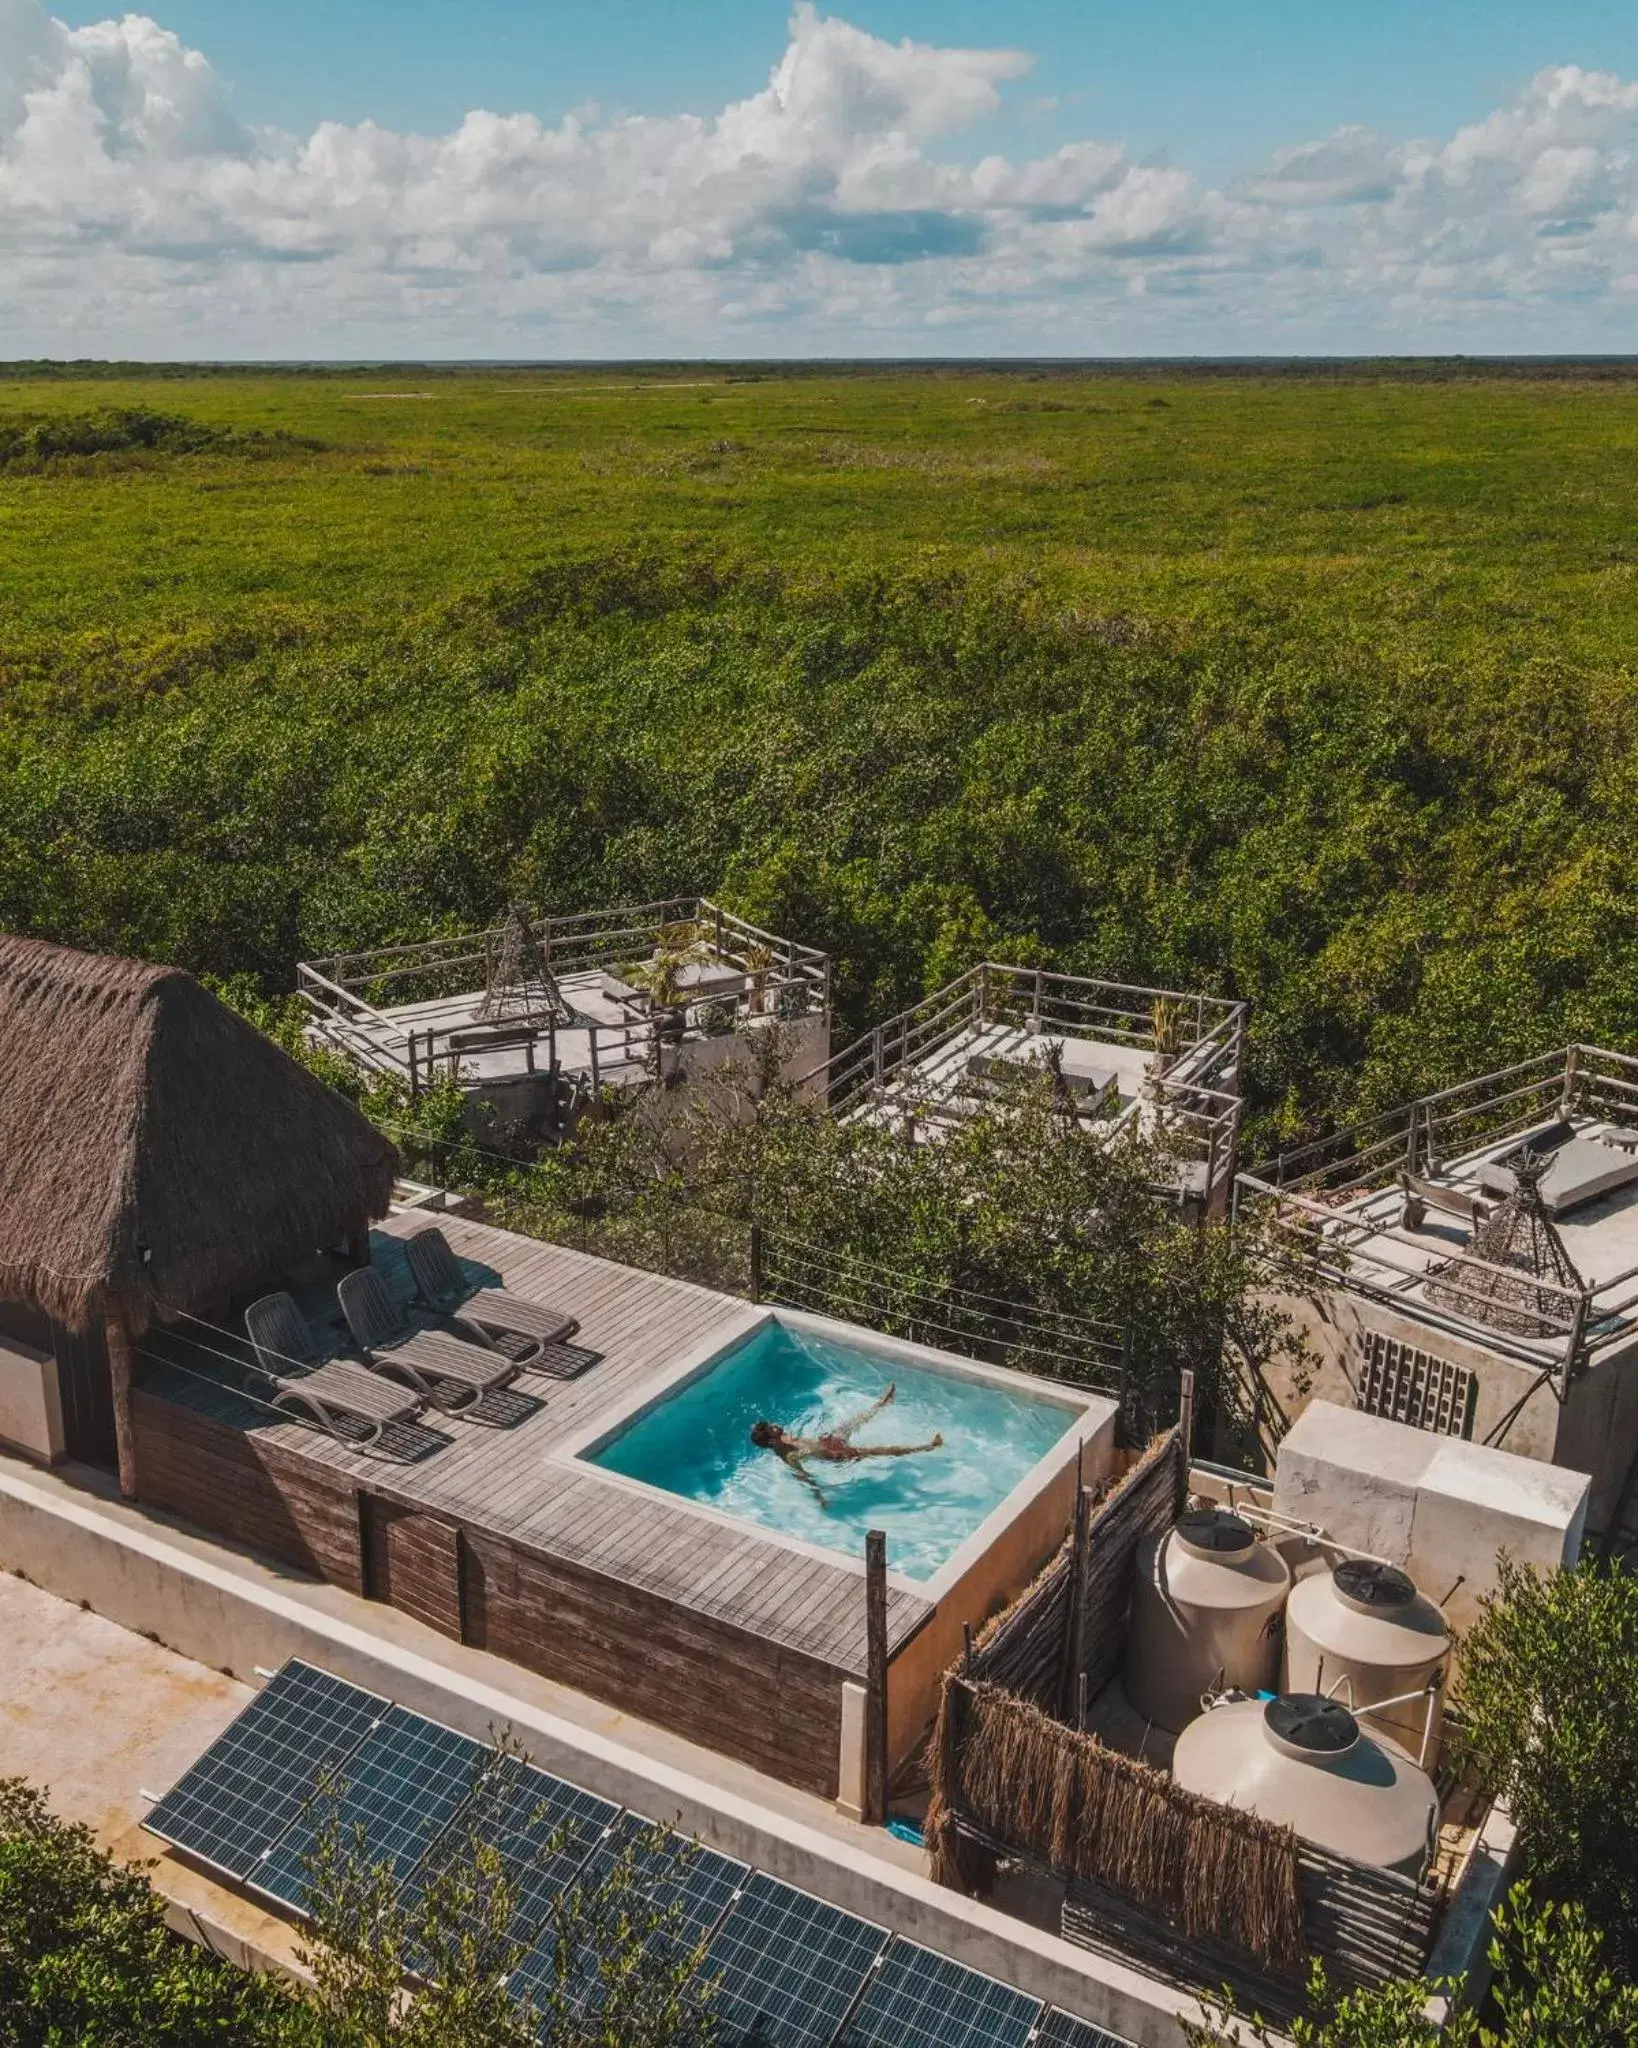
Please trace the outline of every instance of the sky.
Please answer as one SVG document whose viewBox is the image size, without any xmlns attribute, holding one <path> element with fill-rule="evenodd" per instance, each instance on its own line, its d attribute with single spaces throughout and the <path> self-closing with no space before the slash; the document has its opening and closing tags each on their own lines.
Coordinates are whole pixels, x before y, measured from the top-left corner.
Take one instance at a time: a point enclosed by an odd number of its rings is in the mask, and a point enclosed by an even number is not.
<svg viewBox="0 0 1638 2048">
<path fill-rule="evenodd" d="M 0 0 L 0 354 L 181 358 L 1110 355 L 1638 352 L 1638 8 L 1629 0 L 1383 0 L 1349 8 L 1286 0 L 1154 0 L 1116 8 L 1105 0 L 851 0 L 842 13 L 756 0 L 161 0 L 155 15 Z"/>
</svg>

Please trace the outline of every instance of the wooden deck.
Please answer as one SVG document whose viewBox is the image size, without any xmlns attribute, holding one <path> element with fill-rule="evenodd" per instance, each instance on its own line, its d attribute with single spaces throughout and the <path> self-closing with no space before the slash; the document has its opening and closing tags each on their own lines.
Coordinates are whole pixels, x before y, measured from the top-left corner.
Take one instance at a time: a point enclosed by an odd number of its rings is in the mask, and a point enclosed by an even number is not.
<svg viewBox="0 0 1638 2048">
<path fill-rule="evenodd" d="M 307 1423 L 275 1421 L 234 1386 L 234 1367 L 174 1331 L 146 1338 L 139 1386 L 146 1395 L 246 1432 L 258 1446 L 366 1493 L 630 1589 L 858 1678 L 866 1671 L 863 1568 L 797 1551 L 756 1530 L 635 1490 L 584 1465 L 565 1465 L 547 1454 L 626 1405 L 656 1374 L 691 1350 L 732 1341 L 765 1313 L 736 1298 L 460 1219 L 399 1212 L 374 1232 L 372 1253 L 390 1288 L 410 1293 L 400 1241 L 436 1220 L 473 1276 L 556 1305 L 580 1318 L 576 1342 L 602 1357 L 574 1382 L 525 1374 L 493 1404 L 497 1425 L 432 1412 L 389 1445 L 353 1451 Z M 930 1602 L 899 1585 L 889 1585 L 889 1646 L 896 1651 L 933 1611 Z M 311 1315 L 327 1304 L 335 1347 L 346 1350 L 345 1334 L 331 1296 L 306 1303 Z"/>
</svg>

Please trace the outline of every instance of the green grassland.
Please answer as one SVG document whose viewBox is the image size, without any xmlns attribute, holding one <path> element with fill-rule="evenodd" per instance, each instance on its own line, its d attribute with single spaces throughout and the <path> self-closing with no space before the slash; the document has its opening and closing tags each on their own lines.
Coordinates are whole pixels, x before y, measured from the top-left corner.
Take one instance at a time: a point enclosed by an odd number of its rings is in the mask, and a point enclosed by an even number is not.
<svg viewBox="0 0 1638 2048">
<path fill-rule="evenodd" d="M 12 376 L 0 382 L 0 925 L 288 983 L 300 954 L 489 919 L 516 889 L 552 908 L 700 888 L 837 953 L 846 1022 L 864 1023 L 984 953 L 1250 996 L 1256 1005 L 1252 1083 L 1264 1140 L 1580 1035 L 1637 1045 L 1638 377 L 1362 370 L 1306 374 L 681 368 Z M 161 429 L 89 434 L 87 420 L 161 415 Z"/>
</svg>

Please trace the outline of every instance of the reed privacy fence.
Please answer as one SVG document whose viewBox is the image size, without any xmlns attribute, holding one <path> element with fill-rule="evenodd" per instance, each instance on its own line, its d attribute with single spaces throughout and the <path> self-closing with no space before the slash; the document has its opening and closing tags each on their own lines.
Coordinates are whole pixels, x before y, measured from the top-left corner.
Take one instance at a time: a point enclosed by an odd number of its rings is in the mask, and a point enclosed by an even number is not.
<svg viewBox="0 0 1638 2048">
<path fill-rule="evenodd" d="M 1068 1719 L 1081 1720 L 1083 1704 L 1111 1677 L 1122 1648 L 1134 1553 L 1144 1536 L 1174 1520 L 1187 1476 L 1181 1429 L 1175 1427 L 1155 1440 L 1105 1501 L 1094 1506 L 1084 1489 L 1078 1500 L 1074 1528 L 1059 1552 L 1018 1599 L 984 1628 L 963 1663 L 961 1676 Z"/>
<path fill-rule="evenodd" d="M 1320 1956 L 1338 1984 L 1378 1984 L 1421 1971 L 1430 1948 L 1441 1889 L 1324 1852 L 1250 1814 L 1183 1790 L 1165 1773 L 1109 1747 L 1083 1729 L 1086 1705 L 1117 1672 L 1123 1658 L 1135 1554 L 1142 1539 L 1174 1523 L 1189 1476 L 1181 1428 L 1157 1439 L 1103 1503 L 1085 1502 L 1069 1541 L 1027 1590 L 975 1640 L 963 1662 L 946 1675 L 931 1750 L 932 1795 L 926 1830 L 935 1879 L 968 1892 L 987 1889 L 999 1857 L 1014 1860 L 1065 1885 L 1062 1927 L 1066 1938 L 1144 1963 L 1168 1980 L 1206 1989 L 1228 1982 L 1272 2016 L 1299 2011 L 1308 1958 Z"/>
<path fill-rule="evenodd" d="M 516 935 L 508 926 L 299 963 L 296 983 L 318 1036 L 373 1071 L 393 1074 L 416 1092 L 439 1079 L 459 1078 L 478 1035 L 519 1047 L 530 1072 L 559 1066 L 559 1039 L 572 1033 L 575 1067 L 589 1076 L 594 1095 L 604 1074 L 652 1063 L 658 1040 L 668 1033 L 662 1005 L 629 988 L 617 1002 L 618 1020 L 579 1009 L 575 988 L 670 951 L 694 969 L 729 970 L 716 993 L 708 976 L 691 992 L 690 1014 L 697 1019 L 726 1005 L 742 1016 L 791 1017 L 830 1013 L 830 965 L 827 955 L 756 927 L 701 896 L 528 921 L 531 950 L 575 1014 L 513 1017 L 503 1031 L 480 1032 L 481 1007 L 467 1000 L 495 990 Z"/>
</svg>

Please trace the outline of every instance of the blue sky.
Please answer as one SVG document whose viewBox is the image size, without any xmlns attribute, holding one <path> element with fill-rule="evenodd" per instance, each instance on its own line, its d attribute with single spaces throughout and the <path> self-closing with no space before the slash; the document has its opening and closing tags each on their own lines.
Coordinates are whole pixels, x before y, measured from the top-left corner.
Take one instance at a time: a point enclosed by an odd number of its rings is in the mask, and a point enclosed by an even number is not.
<svg viewBox="0 0 1638 2048">
<path fill-rule="evenodd" d="M 1356 122 L 1405 138 L 1447 132 L 1485 115 L 1544 67 L 1566 63 L 1638 77 L 1638 6 L 1631 0 L 1333 0 L 1147 0 L 1142 6 L 1097 0 L 874 1 L 840 9 L 852 23 L 888 40 L 1025 48 L 1037 61 L 1018 109 L 994 133 L 1056 143 L 1091 130 L 1124 138 L 1138 154 L 1172 156 L 1213 179 L 1227 179 L 1285 143 Z M 554 118 L 587 101 L 613 112 L 705 111 L 757 91 L 784 46 L 790 7 L 776 0 L 604 0 L 597 5 L 536 0 L 171 0 L 159 10 L 165 25 L 211 57 L 243 119 L 302 131 L 327 118 L 436 132 L 454 126 L 471 107 Z M 103 19 L 111 9 L 95 1 L 51 10 L 75 25 Z M 1024 104 L 1045 96 L 1063 103 L 1048 113 Z"/>
<path fill-rule="evenodd" d="M 1370 7 L 1153 0 L 1146 6 L 862 0 L 835 13 L 750 0 L 606 0 L 598 7 L 506 0 L 138 0 L 153 18 L 96 5 L 0 0 L 0 352 L 275 354 L 1197 353 L 1638 348 L 1638 5 L 1592 0 L 1558 8 L 1512 0 L 1378 0 Z"/>
</svg>

